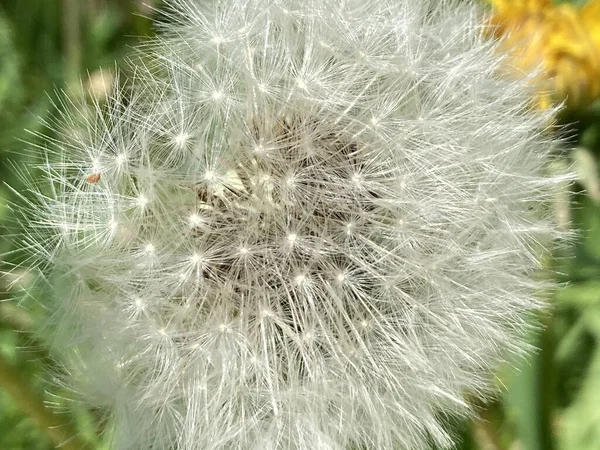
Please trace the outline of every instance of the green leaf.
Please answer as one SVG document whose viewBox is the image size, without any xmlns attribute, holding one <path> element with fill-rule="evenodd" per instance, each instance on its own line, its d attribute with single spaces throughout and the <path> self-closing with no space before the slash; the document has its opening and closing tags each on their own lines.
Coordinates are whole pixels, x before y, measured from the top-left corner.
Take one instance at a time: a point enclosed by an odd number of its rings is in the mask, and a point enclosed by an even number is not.
<svg viewBox="0 0 600 450">
<path fill-rule="evenodd" d="M 559 446 L 560 450 L 585 450 L 600 449 L 600 350 L 597 349 L 590 364 L 586 377 L 580 390 L 575 400 L 563 413 L 560 421 Z"/>
<path fill-rule="evenodd" d="M 553 336 L 550 327 L 543 332 L 531 336 L 531 344 L 541 349 L 533 354 L 520 365 L 507 380 L 506 384 L 508 388 L 504 398 L 507 409 L 507 415 L 516 428 L 517 436 L 522 448 L 528 450 L 550 450 L 554 448 L 550 422 L 551 407 L 553 402 L 554 380 L 552 368 L 552 360 L 554 348 Z"/>
<path fill-rule="evenodd" d="M 596 306 L 600 306 L 600 280 L 594 280 L 583 283 L 574 284 L 560 290 L 556 293 L 555 300 L 561 306 L 570 306 L 580 308 L 586 308 Z"/>
<path fill-rule="evenodd" d="M 592 262 L 600 267 L 600 206 L 587 196 L 579 195 L 574 210 L 574 216 L 579 233 L 579 238 L 577 244 L 577 257 L 576 264 L 587 263 Z"/>
</svg>

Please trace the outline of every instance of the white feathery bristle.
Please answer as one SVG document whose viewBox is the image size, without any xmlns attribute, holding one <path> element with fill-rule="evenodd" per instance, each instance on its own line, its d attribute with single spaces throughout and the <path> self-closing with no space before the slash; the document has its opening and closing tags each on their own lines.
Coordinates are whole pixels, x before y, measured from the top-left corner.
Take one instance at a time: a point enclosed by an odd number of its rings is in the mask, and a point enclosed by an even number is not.
<svg viewBox="0 0 600 450">
<path fill-rule="evenodd" d="M 52 318 L 62 331 L 55 342 L 70 359 L 74 385 L 93 403 L 107 408 L 114 418 L 114 449 L 151 450 L 274 449 L 313 450 L 428 448 L 431 442 L 447 448 L 453 441 L 441 418 L 470 413 L 463 393 L 491 393 L 490 372 L 511 355 L 522 353 L 530 313 L 540 307 L 540 260 L 561 236 L 545 205 L 569 176 L 549 177 L 545 170 L 559 141 L 548 129 L 551 112 L 533 111 L 527 80 L 506 79 L 497 44 L 484 39 L 482 14 L 471 2 L 446 0 L 171 0 L 162 35 L 144 49 L 130 88 L 118 88 L 104 105 L 82 106 L 56 121 L 63 138 L 47 143 L 46 161 L 30 187 L 36 198 L 27 202 L 27 234 L 22 238 L 53 287 L 57 305 Z"/>
</svg>

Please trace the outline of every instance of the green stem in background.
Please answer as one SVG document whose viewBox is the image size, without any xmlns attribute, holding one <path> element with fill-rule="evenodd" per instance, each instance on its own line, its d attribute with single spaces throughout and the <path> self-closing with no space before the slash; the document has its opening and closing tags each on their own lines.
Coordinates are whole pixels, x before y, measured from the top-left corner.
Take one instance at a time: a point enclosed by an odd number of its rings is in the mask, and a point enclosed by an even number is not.
<svg viewBox="0 0 600 450">
<path fill-rule="evenodd" d="M 537 378 L 537 384 L 540 391 L 539 398 L 539 409 L 541 429 L 541 440 L 544 450 L 551 450 L 556 447 L 553 411 L 555 411 L 555 396 L 557 380 L 554 363 L 556 348 L 556 340 L 553 320 L 549 316 L 542 319 L 542 324 L 544 327 L 544 331 L 541 335 L 540 340 L 539 367 L 536 374 Z"/>
<path fill-rule="evenodd" d="M 90 17 L 95 17 L 99 10 L 100 6 L 98 3 L 98 0 L 88 0 L 87 3 L 87 7 L 86 5 L 87 13 L 92 16 Z"/>
<path fill-rule="evenodd" d="M 554 428 L 552 422 L 552 412 L 554 408 L 554 394 L 556 381 L 554 377 L 553 362 L 555 347 L 552 324 L 547 317 L 541 324 L 545 327 L 542 332 L 532 336 L 532 341 L 539 350 L 522 363 L 518 371 L 511 376 L 505 400 L 514 424 L 516 425 L 518 438 L 523 448 L 527 450 L 551 450 L 555 448 L 554 441 Z"/>
<path fill-rule="evenodd" d="M 70 83 L 78 82 L 81 66 L 81 37 L 79 4 L 80 0 L 62 0 L 63 32 L 63 50 L 65 53 L 67 80 Z"/>
<path fill-rule="evenodd" d="M 6 361 L 4 357 L 0 353 L 0 388 L 12 397 L 16 405 L 26 414 L 34 420 L 54 445 L 62 450 L 81 450 L 86 448 L 85 444 L 79 440 L 64 421 L 45 406 L 42 399 L 36 394 L 23 375 L 18 372 L 13 366 Z"/>
</svg>

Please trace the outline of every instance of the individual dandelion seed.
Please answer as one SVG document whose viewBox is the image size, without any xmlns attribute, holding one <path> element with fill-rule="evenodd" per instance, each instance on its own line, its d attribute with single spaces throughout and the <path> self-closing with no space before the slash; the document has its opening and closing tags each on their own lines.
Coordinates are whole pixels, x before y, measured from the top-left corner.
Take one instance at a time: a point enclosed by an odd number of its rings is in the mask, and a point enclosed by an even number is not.
<svg viewBox="0 0 600 450">
<path fill-rule="evenodd" d="M 101 178 L 101 173 L 99 172 L 91 174 L 89 174 L 86 178 L 86 182 L 90 184 L 98 184 Z"/>
<path fill-rule="evenodd" d="M 144 49 L 128 91 L 119 89 L 91 115 L 86 105 L 56 121 L 64 140 L 48 143 L 47 162 L 40 167 L 50 190 L 33 181 L 30 188 L 37 201 L 25 205 L 28 250 L 54 292 L 52 321 L 57 324 L 56 348 L 63 348 L 72 383 L 91 404 L 104 407 L 113 421 L 111 449 L 145 449 L 425 449 L 431 442 L 449 448 L 454 440 L 442 422 L 445 416 L 471 413 L 463 394 L 491 394 L 490 372 L 508 358 L 524 351 L 523 335 L 547 285 L 538 275 L 540 261 L 563 235 L 544 205 L 572 175 L 548 176 L 546 169 L 559 142 L 547 127 L 553 112 L 532 109 L 530 81 L 505 77 L 506 59 L 484 35 L 486 19 L 472 2 L 407 0 L 251 0 L 247 2 L 172 0 L 162 35 Z M 101 183 L 81 176 L 101 173 Z"/>
</svg>

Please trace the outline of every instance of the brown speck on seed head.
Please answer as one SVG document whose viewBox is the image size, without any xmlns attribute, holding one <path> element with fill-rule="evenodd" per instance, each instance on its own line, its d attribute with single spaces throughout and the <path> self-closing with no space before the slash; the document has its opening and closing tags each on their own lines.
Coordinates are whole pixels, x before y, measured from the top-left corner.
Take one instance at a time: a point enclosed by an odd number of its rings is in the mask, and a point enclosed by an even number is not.
<svg viewBox="0 0 600 450">
<path fill-rule="evenodd" d="M 86 182 L 90 184 L 98 184 L 98 181 L 99 183 L 101 177 L 101 173 L 99 172 L 97 173 L 89 174 L 86 178 Z"/>
</svg>

